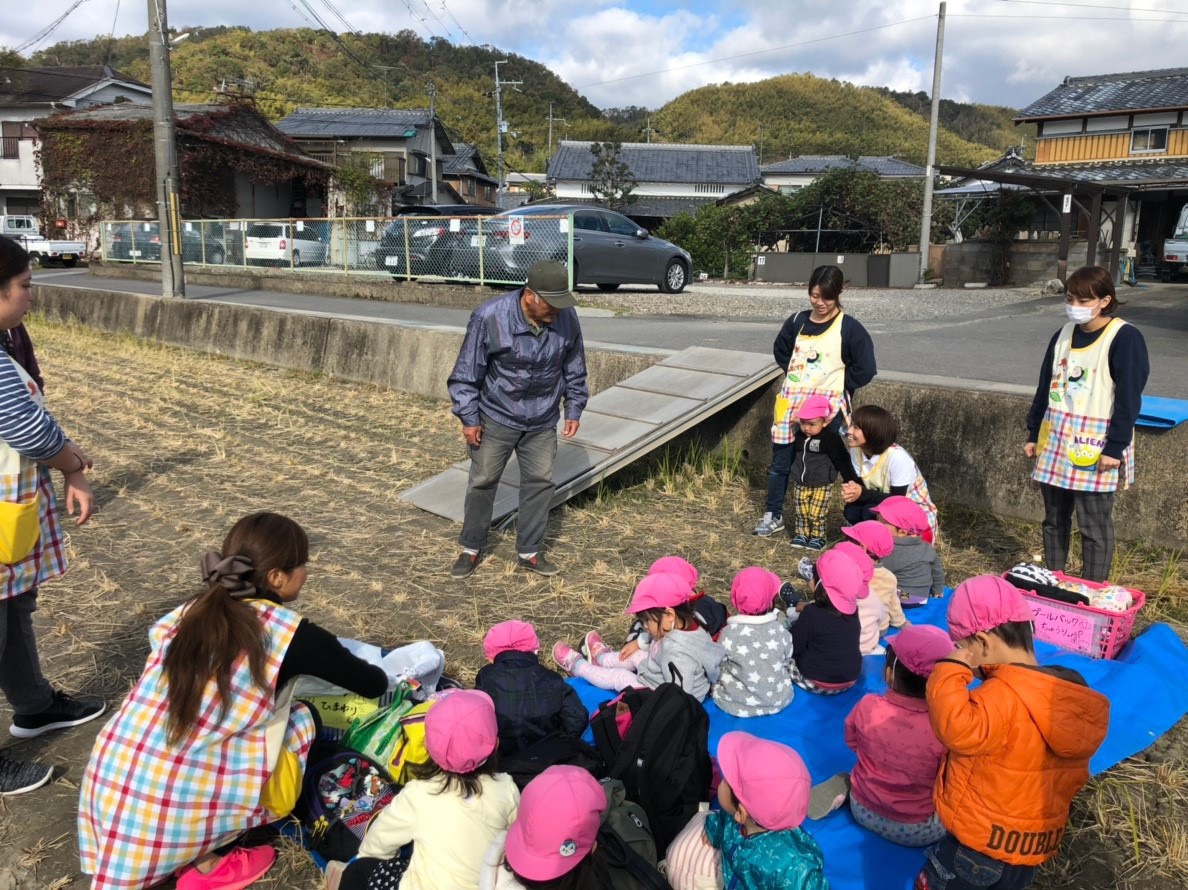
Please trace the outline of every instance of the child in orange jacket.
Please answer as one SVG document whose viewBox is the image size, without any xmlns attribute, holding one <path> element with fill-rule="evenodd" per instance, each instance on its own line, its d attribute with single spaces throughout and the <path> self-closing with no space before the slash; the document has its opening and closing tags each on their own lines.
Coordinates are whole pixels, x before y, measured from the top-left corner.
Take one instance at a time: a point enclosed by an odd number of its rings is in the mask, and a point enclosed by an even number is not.
<svg viewBox="0 0 1188 890">
<path fill-rule="evenodd" d="M 1018 890 L 1030 884 L 1037 866 L 1057 854 L 1068 818 L 1071 800 L 1089 778 L 1088 762 L 1107 735 L 1109 700 L 1088 687 L 1080 673 L 1060 666 L 1038 666 L 1033 649 L 1031 611 L 1020 591 L 999 577 L 984 574 L 958 585 L 948 609 L 949 634 L 958 647 L 951 657 L 938 661 L 928 682 L 927 697 L 931 726 L 947 751 L 933 794 L 937 814 L 949 834 L 928 851 L 926 865 L 915 881 L 915 890 Z M 984 680 L 976 689 L 968 688 L 975 676 Z"/>
</svg>

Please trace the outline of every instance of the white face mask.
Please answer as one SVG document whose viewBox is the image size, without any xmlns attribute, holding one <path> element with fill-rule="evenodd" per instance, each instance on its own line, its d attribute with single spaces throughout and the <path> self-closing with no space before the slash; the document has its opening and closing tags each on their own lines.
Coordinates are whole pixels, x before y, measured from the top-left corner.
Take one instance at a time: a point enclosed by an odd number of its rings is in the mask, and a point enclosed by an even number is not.
<svg viewBox="0 0 1188 890">
<path fill-rule="evenodd" d="M 1096 312 L 1093 307 L 1089 307 L 1071 304 L 1065 304 L 1065 311 L 1067 316 L 1070 321 L 1076 324 L 1085 324 L 1093 320 L 1096 316 Z"/>
</svg>

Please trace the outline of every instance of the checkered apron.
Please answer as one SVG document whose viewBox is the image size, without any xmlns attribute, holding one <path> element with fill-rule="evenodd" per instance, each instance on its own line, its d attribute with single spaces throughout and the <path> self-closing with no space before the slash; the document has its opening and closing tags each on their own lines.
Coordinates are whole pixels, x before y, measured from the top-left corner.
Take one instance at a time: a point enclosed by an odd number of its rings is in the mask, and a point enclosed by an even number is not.
<svg viewBox="0 0 1188 890">
<path fill-rule="evenodd" d="M 845 365 L 842 358 L 842 341 L 841 332 L 844 313 L 838 312 L 830 326 L 821 334 L 809 336 L 802 333 L 797 336 L 785 379 L 776 400 L 773 425 L 771 431 L 773 444 L 788 444 L 794 439 L 796 414 L 804 400 L 813 395 L 822 395 L 829 399 L 832 406 L 831 417 L 840 410 L 848 423 L 850 410 L 845 391 Z"/>
<path fill-rule="evenodd" d="M 39 588 L 44 582 L 62 575 L 66 569 L 65 542 L 57 516 L 56 501 L 49 469 L 17 452 L 0 440 L 0 500 L 13 503 L 27 502 L 36 493 L 39 498 L 40 538 L 27 558 L 15 564 L 0 564 L 0 599 L 8 599 Z M 40 389 L 20 364 L 0 350 L 0 361 L 10 361 L 26 384 L 30 399 L 40 407 L 44 407 L 44 398 Z"/>
<path fill-rule="evenodd" d="M 866 487 L 878 492 L 889 493 L 891 489 L 889 477 L 889 458 L 894 450 L 904 450 L 897 444 L 893 444 L 879 456 L 873 466 L 868 469 L 865 465 L 865 456 L 861 449 L 850 448 L 853 461 Z M 926 512 L 934 540 L 939 540 L 937 508 L 932 501 L 925 481 L 917 466 L 916 478 L 908 488 L 906 495 Z"/>
<path fill-rule="evenodd" d="M 1113 318 L 1104 333 L 1091 345 L 1083 349 L 1072 349 L 1073 323 L 1065 324 L 1055 344 L 1048 406 L 1037 440 L 1037 457 L 1032 477 L 1035 481 L 1071 491 L 1104 492 L 1117 490 L 1120 480 L 1124 489 L 1134 482 L 1133 442 L 1125 449 L 1122 459 L 1125 475 L 1114 469 L 1099 471 L 1097 461 L 1106 442 L 1114 401 L 1115 385 L 1109 369 L 1109 349 L 1118 332 L 1126 322 Z"/>
<path fill-rule="evenodd" d="M 254 686 L 246 656 L 240 658 L 232 670 L 230 707 L 222 717 L 215 679 L 206 684 L 195 729 L 178 748 L 167 743 L 168 697 L 162 661 L 187 605 L 179 607 L 156 623 L 149 632 L 151 650 L 143 675 L 98 736 L 82 780 L 78 819 L 81 871 L 94 877 L 92 888 L 145 888 L 158 884 L 179 868 L 250 829 L 273 820 L 259 800 L 272 768 L 266 751 L 265 726 L 272 715 L 279 667 L 301 619 L 297 613 L 272 603 L 251 600 L 264 630 L 266 687 Z M 293 708 L 283 744 L 304 762 L 314 738 L 314 722 L 307 708 Z"/>
</svg>

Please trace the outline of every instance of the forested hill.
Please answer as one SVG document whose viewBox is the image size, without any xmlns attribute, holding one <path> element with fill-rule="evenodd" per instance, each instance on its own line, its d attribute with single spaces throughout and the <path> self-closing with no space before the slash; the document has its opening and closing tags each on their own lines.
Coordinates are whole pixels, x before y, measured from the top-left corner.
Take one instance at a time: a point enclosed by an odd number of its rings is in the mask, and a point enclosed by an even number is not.
<svg viewBox="0 0 1188 890">
<path fill-rule="evenodd" d="M 800 154 L 892 155 L 923 164 L 927 140 L 927 106 L 920 115 L 918 94 L 899 94 L 799 74 L 778 77 L 757 83 L 703 87 L 678 97 L 654 113 L 642 108 L 598 109 L 542 64 L 493 47 L 459 46 L 440 39 L 425 41 L 414 33 L 337 35 L 311 29 L 283 29 L 256 32 L 243 27 L 182 28 L 191 35 L 172 51 L 176 102 L 212 101 L 218 89 L 253 92 L 262 111 L 275 121 L 297 106 L 428 107 L 428 82 L 437 88 L 437 110 L 456 138 L 476 143 L 487 159 L 495 156 L 494 61 L 506 59 L 499 76 L 523 84 L 503 91 L 504 115 L 510 130 L 503 143 L 510 170 L 543 171 L 547 156 L 549 108 L 567 124 L 554 124 L 554 139 L 644 141 L 649 115 L 653 141 L 758 144 L 765 163 Z M 1009 126 L 1010 109 L 942 102 L 945 122 L 937 146 L 939 163 L 974 164 L 997 156 L 1020 139 Z M 32 65 L 110 64 L 148 82 L 149 66 L 146 39 L 141 35 L 59 43 L 34 54 Z"/>
</svg>

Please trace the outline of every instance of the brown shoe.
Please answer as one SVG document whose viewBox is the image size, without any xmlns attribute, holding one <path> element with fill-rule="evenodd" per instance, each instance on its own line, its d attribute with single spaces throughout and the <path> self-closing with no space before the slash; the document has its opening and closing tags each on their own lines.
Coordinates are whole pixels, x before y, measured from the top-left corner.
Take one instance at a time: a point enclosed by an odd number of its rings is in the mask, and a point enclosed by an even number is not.
<svg viewBox="0 0 1188 890">
<path fill-rule="evenodd" d="M 458 557 L 452 567 L 450 573 L 452 578 L 459 579 L 466 578 L 474 572 L 480 560 L 480 554 L 467 551 L 463 551 Z"/>
</svg>

